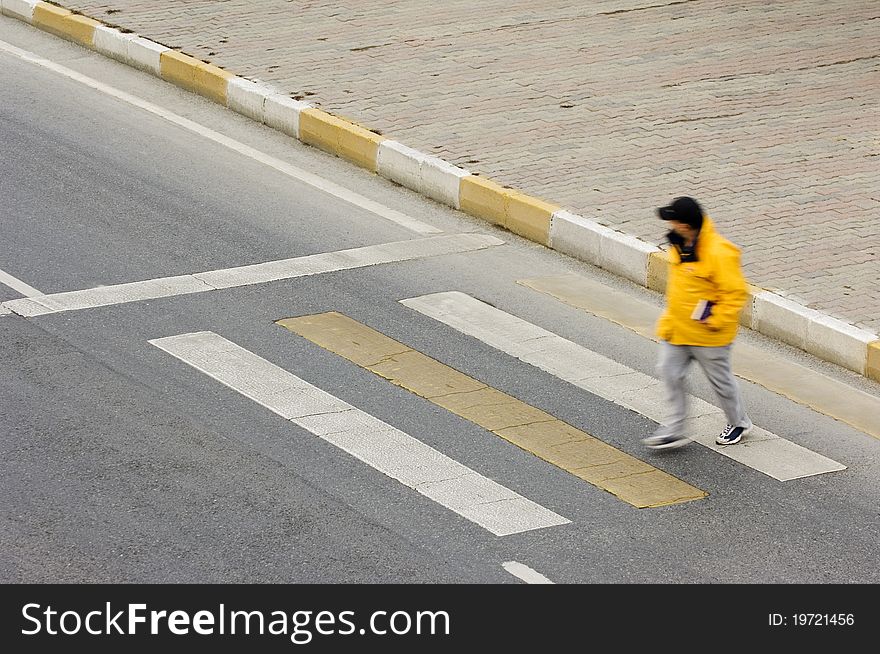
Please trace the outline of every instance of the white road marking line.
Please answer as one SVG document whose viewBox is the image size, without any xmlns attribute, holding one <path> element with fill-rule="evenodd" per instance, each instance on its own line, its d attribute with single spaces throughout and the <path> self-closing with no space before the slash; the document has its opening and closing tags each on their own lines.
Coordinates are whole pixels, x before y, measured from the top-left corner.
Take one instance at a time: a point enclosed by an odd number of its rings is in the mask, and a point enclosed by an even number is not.
<svg viewBox="0 0 880 654">
<path fill-rule="evenodd" d="M 27 297 L 41 296 L 43 293 L 8 273 L 0 269 L 0 282 Z"/>
<path fill-rule="evenodd" d="M 150 343 L 341 449 L 381 472 L 499 536 L 566 524 L 570 521 L 470 469 L 409 435 L 341 400 L 213 332 L 205 331 L 154 339 Z"/>
<path fill-rule="evenodd" d="M 576 386 L 661 423 L 665 413 L 662 382 L 605 357 L 517 317 L 490 306 L 466 294 L 458 292 L 444 292 L 403 300 L 401 303 Z M 758 427 L 737 446 L 719 446 L 713 440 L 725 423 L 723 412 L 718 408 L 696 397 L 690 396 L 688 435 L 701 445 L 781 481 L 847 469 L 844 465 L 809 450 Z"/>
<path fill-rule="evenodd" d="M 383 218 L 417 233 L 426 234 L 437 234 L 443 231 L 322 178 L 262 152 L 163 108 L 22 49 L 0 40 L 0 49 L 23 60 L 43 67 L 158 116 L 170 122 L 239 153 L 344 201 L 367 210 Z"/>
<path fill-rule="evenodd" d="M 510 573 L 529 584 L 555 584 L 548 578 L 529 567 L 521 563 L 514 561 L 503 562 L 502 567 Z"/>
<path fill-rule="evenodd" d="M 31 317 L 59 312 L 84 309 L 262 283 L 413 259 L 477 250 L 505 243 L 492 235 L 470 234 L 457 234 L 394 242 L 213 271 L 120 284 L 11 300 L 1 305 L 24 317 Z"/>
</svg>

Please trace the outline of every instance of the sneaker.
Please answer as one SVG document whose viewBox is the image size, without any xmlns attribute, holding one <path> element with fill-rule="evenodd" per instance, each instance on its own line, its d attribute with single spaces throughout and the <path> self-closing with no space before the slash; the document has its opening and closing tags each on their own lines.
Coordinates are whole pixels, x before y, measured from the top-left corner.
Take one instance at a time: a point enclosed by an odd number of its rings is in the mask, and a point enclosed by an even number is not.
<svg viewBox="0 0 880 654">
<path fill-rule="evenodd" d="M 735 426 L 728 424 L 716 439 L 716 444 L 723 445 L 730 445 L 738 443 L 742 437 L 748 434 L 751 430 L 751 426 L 746 427 L 740 426 Z"/>
<path fill-rule="evenodd" d="M 641 440 L 649 449 L 673 449 L 687 444 L 691 440 L 686 437 L 661 433 L 662 434 L 655 434 Z"/>
</svg>

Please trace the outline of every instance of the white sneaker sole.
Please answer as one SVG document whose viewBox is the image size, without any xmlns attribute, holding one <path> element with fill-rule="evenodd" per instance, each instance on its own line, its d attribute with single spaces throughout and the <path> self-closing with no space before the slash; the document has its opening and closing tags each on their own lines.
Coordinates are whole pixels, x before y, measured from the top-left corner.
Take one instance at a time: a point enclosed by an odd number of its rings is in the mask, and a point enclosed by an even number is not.
<svg viewBox="0 0 880 654">
<path fill-rule="evenodd" d="M 736 440 L 728 441 L 723 441 L 717 438 L 716 439 L 716 444 L 724 446 L 736 444 L 740 442 L 744 436 L 748 435 L 751 431 L 753 427 L 749 427 L 741 432 L 739 436 Z"/>
<path fill-rule="evenodd" d="M 691 439 L 684 437 L 678 439 L 674 441 L 657 444 L 645 444 L 649 449 L 658 450 L 664 450 L 675 449 L 683 446 L 691 442 Z"/>
</svg>

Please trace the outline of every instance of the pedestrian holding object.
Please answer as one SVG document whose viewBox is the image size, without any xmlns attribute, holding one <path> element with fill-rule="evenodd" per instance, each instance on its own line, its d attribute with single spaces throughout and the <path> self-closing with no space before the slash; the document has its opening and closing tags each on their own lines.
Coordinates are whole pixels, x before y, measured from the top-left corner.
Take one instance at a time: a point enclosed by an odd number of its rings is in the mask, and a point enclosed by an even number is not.
<svg viewBox="0 0 880 654">
<path fill-rule="evenodd" d="M 656 335 L 661 339 L 657 369 L 665 388 L 668 416 L 661 426 L 642 442 L 652 449 L 672 449 L 686 444 L 692 440 L 683 433 L 687 410 L 686 378 L 692 359 L 697 361 L 718 398 L 728 423 L 716 438 L 716 444 L 729 445 L 737 443 L 750 431 L 753 425 L 743 406 L 738 383 L 731 369 L 731 349 L 739 324 L 739 316 L 747 298 L 747 286 L 741 271 L 739 248 L 721 236 L 695 199 L 686 196 L 675 198 L 671 204 L 657 209 L 658 214 L 671 228 L 667 235 L 670 244 L 665 309 L 656 326 Z"/>
</svg>

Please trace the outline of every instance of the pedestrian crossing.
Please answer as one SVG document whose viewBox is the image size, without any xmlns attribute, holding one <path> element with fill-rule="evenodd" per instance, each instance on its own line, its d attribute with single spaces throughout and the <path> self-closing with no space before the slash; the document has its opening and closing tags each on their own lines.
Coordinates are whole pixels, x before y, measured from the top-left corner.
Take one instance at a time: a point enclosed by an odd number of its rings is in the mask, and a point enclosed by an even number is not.
<svg viewBox="0 0 880 654">
<path fill-rule="evenodd" d="M 426 399 L 478 425 L 504 439 L 639 508 L 656 507 L 704 498 L 708 493 L 623 452 L 535 407 L 504 393 L 435 360 L 337 311 L 277 321 L 281 326 Z"/>
<path fill-rule="evenodd" d="M 473 470 L 419 440 L 213 332 L 203 331 L 153 339 L 148 342 L 395 480 L 499 537 L 568 524 L 570 520 Z M 710 493 L 620 450 L 534 406 L 491 387 L 337 311 L 277 320 L 278 325 L 477 425 L 547 462 L 638 508 L 652 508 L 704 499 Z M 402 305 L 586 391 L 658 422 L 663 412 L 661 382 L 459 291 L 447 291 L 398 300 Z M 723 421 L 721 410 L 693 396 L 688 422 L 691 437 L 702 446 L 782 482 L 846 469 L 843 465 L 758 427 L 738 445 L 725 447 L 714 444 L 714 435 Z"/>
<path fill-rule="evenodd" d="M 214 332 L 204 331 L 152 339 L 148 342 L 344 452 L 498 537 L 569 524 L 569 519 L 466 466 L 418 439 L 346 402 Z M 634 507 L 648 509 L 705 499 L 711 493 L 617 448 L 529 403 L 500 391 L 337 311 L 278 319 L 276 324 L 443 408 Z M 660 381 L 462 292 L 442 291 L 398 300 L 401 305 L 570 384 L 656 422 L 662 422 L 665 410 Z M 472 233 L 416 239 L 164 279 L 24 298 L 3 303 L 0 309 L 28 316 L 247 285 L 378 264 L 481 249 L 504 243 L 499 239 Z M 738 446 L 717 446 L 713 438 L 724 422 L 722 410 L 692 395 L 688 420 L 689 437 L 714 452 L 782 482 L 846 469 L 843 464 L 791 442 L 758 426 Z M 523 284 L 572 305 L 561 289 L 578 288 L 554 279 L 523 280 Z M 647 336 L 651 319 L 644 316 L 637 330 Z M 619 307 L 608 306 L 603 310 L 612 321 Z"/>
<path fill-rule="evenodd" d="M 664 396 L 660 381 L 592 351 L 533 324 L 491 306 L 463 293 L 452 291 L 401 300 L 402 304 L 589 392 L 661 423 L 665 415 Z M 714 438 L 725 422 L 721 409 L 691 395 L 686 433 L 698 443 L 722 455 L 781 481 L 846 469 L 844 465 L 800 446 L 757 426 L 738 446 L 715 445 Z"/>
<path fill-rule="evenodd" d="M 150 343 L 376 469 L 498 536 L 567 524 L 569 520 L 455 461 L 413 437 L 366 413 L 213 332 L 205 331 L 153 339 Z"/>
</svg>

